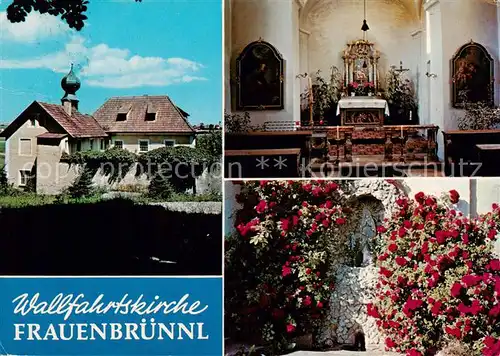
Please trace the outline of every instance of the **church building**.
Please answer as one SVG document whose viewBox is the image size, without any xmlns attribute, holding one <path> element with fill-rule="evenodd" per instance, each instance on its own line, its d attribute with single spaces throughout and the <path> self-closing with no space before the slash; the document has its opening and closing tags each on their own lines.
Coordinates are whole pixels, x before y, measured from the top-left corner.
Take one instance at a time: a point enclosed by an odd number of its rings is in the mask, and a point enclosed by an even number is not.
<svg viewBox="0 0 500 356">
<path fill-rule="evenodd" d="M 375 165 L 378 176 L 446 176 L 497 175 L 492 163 L 500 152 L 500 132 L 496 129 L 500 119 L 498 108 L 499 90 L 498 74 L 500 11 L 495 0 L 225 0 L 225 98 L 226 122 L 245 122 L 246 126 L 229 131 L 234 125 L 226 126 L 226 175 L 233 178 L 258 176 L 265 177 L 316 176 L 319 164 L 329 164 L 331 172 L 338 174 L 355 166 Z M 303 164 L 285 172 L 281 171 L 279 162 L 286 158 L 289 164 L 296 159 Z M 243 164 L 243 172 L 236 173 L 231 165 Z M 268 165 L 256 166 L 264 160 Z M 307 165 L 308 172 L 301 171 Z"/>
<path fill-rule="evenodd" d="M 0 133 L 6 140 L 6 158 L 5 163 L 8 180 L 15 187 L 34 187 L 37 193 L 57 194 L 72 183 L 78 175 L 75 167 L 64 161 L 64 156 L 83 151 L 102 151 L 114 147 L 124 149 L 139 154 L 158 148 L 182 145 L 194 147 L 196 132 L 187 119 L 189 114 L 175 105 L 168 96 L 147 96 L 115 97 L 108 99 L 92 116 L 79 112 L 79 100 L 76 94 L 82 84 L 71 67 L 70 72 L 62 79 L 61 84 L 64 94 L 61 100 L 61 104 L 47 103 L 35 101 L 30 105 Z"/>
</svg>

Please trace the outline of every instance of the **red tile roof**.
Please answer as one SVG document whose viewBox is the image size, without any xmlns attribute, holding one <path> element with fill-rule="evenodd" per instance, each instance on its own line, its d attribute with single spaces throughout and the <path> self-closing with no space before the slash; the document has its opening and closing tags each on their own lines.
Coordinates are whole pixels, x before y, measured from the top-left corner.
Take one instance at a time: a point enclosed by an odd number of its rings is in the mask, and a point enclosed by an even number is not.
<svg viewBox="0 0 500 356">
<path fill-rule="evenodd" d="M 37 136 L 37 138 L 55 139 L 61 139 L 69 135 L 65 134 L 56 133 L 47 132 Z"/>
<path fill-rule="evenodd" d="M 131 97 L 115 97 L 106 101 L 93 115 L 98 123 L 103 127 L 106 132 L 119 133 L 117 132 L 130 133 L 182 133 L 191 134 L 195 132 L 187 120 L 186 114 L 174 104 L 168 96 L 133 96 Z M 154 121 L 150 121 L 146 120 L 146 113 L 151 113 L 156 111 L 156 117 Z M 122 121 L 117 121 L 117 117 L 118 113 L 127 113 L 127 119 Z"/>
<path fill-rule="evenodd" d="M 101 137 L 107 137 L 106 133 L 98 123 L 92 116 L 82 114 L 75 110 L 70 117 L 67 113 L 66 113 L 63 106 L 61 105 L 38 102 L 39 105 L 46 110 L 49 115 L 62 126 L 62 127 L 71 137 L 78 138 Z"/>
</svg>

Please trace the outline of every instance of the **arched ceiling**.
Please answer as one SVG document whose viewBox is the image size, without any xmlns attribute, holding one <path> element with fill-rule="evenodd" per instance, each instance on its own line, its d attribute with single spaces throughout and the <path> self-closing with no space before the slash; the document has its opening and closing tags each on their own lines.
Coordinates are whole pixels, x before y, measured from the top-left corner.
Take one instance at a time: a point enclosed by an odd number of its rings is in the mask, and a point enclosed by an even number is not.
<svg viewBox="0 0 500 356">
<path fill-rule="evenodd" d="M 407 8 L 409 13 L 413 15 L 419 19 L 421 18 L 422 12 L 423 4 L 425 0 L 392 0 L 401 4 L 406 8 Z M 301 8 L 301 19 L 315 6 L 323 0 L 296 0 Z M 364 0 L 356 0 L 361 2 Z M 370 0 L 367 0 L 368 4 Z"/>
</svg>

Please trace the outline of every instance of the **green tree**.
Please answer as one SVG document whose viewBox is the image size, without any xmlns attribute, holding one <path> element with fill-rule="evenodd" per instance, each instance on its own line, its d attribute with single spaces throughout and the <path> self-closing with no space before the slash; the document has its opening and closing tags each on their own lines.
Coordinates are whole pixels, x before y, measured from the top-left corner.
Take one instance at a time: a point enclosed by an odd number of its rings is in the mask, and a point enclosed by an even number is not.
<svg viewBox="0 0 500 356">
<path fill-rule="evenodd" d="M 6 193 L 9 187 L 8 180 L 5 168 L 5 165 L 4 167 L 0 167 L 0 193 Z"/>
<path fill-rule="evenodd" d="M 80 177 L 76 179 L 72 185 L 68 189 L 69 195 L 73 198 L 80 198 L 90 196 L 93 192 L 92 182 L 93 174 L 91 170 L 86 167 L 83 171 Z"/>
<path fill-rule="evenodd" d="M 11 4 L 7 8 L 7 18 L 10 22 L 15 23 L 24 22 L 29 13 L 33 11 L 39 12 L 41 14 L 49 14 L 55 16 L 59 16 L 68 24 L 70 28 L 75 28 L 78 32 L 82 29 L 87 18 L 85 14 L 88 8 L 89 1 L 85 0 L 12 0 Z M 134 0 L 137 2 L 142 2 L 142 0 Z"/>
<path fill-rule="evenodd" d="M 204 150 L 209 153 L 212 157 L 217 158 L 221 157 L 222 153 L 222 130 L 212 130 L 207 134 L 201 135 L 197 138 L 196 145 L 197 148 Z"/>
<path fill-rule="evenodd" d="M 153 177 L 150 183 L 148 190 L 148 196 L 152 198 L 159 199 L 169 199 L 174 193 L 174 189 L 168 177 L 169 173 L 164 170 L 162 171 L 158 171 Z"/>
</svg>

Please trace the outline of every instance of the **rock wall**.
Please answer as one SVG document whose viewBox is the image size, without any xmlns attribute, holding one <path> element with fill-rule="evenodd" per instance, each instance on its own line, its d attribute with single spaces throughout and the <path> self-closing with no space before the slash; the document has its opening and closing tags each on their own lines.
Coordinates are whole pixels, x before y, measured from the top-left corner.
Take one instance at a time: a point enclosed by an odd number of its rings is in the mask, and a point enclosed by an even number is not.
<svg viewBox="0 0 500 356">
<path fill-rule="evenodd" d="M 81 165 L 56 162 L 43 171 L 41 170 L 42 164 L 37 173 L 37 192 L 41 194 L 59 194 L 64 189 L 70 186 L 75 180 L 79 178 L 82 169 Z M 140 191 L 148 188 L 150 181 L 146 173 L 136 174 L 137 166 L 135 162 L 120 179 L 113 179 L 110 174 L 105 174 L 102 168 L 97 171 L 92 180 L 95 187 L 111 190 L 119 190 L 125 187 L 134 187 L 134 190 Z M 222 193 L 222 181 L 221 164 L 218 163 L 209 168 L 207 167 L 200 176 L 196 177 L 195 182 L 196 194 L 202 194 L 212 192 Z"/>
<path fill-rule="evenodd" d="M 324 342 L 337 342 L 343 344 L 354 344 L 354 337 L 360 332 L 364 335 L 367 349 L 371 350 L 378 349 L 383 349 L 383 339 L 376 326 L 375 319 L 367 315 L 367 304 L 373 301 L 375 294 L 378 275 L 376 267 L 371 263 L 367 266 L 361 267 L 339 266 L 335 272 L 336 278 L 336 286 L 331 298 L 330 316 L 321 334 Z M 350 202 L 350 207 L 354 209 L 354 213 L 362 218 L 357 220 L 353 223 L 362 226 L 367 225 L 363 221 L 365 208 L 372 210 L 380 206 L 381 212 L 373 211 L 376 215 L 382 215 L 375 219 L 377 224 L 383 219 L 391 216 L 395 207 L 397 198 L 407 191 L 406 186 L 389 181 L 365 179 L 353 181 L 350 191 L 346 193 Z M 352 235 L 357 233 L 359 227 L 353 226 L 346 232 Z M 368 198 L 364 204 L 362 199 Z"/>
<path fill-rule="evenodd" d="M 381 345 L 383 341 L 375 323 L 375 319 L 367 315 L 367 310 L 366 306 L 374 299 L 378 274 L 376 266 L 360 267 L 355 267 L 341 266 L 337 272 L 337 281 L 335 291 L 332 293 L 330 318 L 331 324 L 331 337 L 340 343 L 347 344 L 353 344 L 355 335 L 360 331 L 364 334 L 366 344 L 371 346 L 370 349 Z"/>
</svg>

